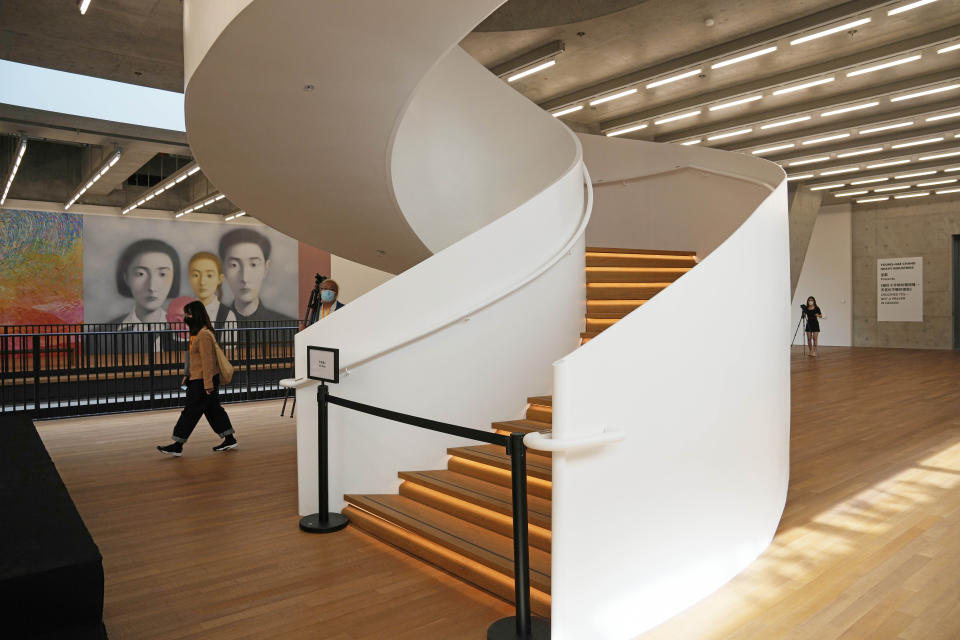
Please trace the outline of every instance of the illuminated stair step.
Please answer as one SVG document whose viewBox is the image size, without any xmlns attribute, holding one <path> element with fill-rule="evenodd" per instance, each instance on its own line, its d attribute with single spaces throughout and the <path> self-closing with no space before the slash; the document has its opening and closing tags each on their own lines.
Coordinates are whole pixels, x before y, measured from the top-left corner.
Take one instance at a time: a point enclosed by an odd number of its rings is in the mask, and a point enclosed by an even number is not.
<svg viewBox="0 0 960 640">
<path fill-rule="evenodd" d="M 586 267 L 586 283 L 630 283 L 634 284 L 647 283 L 671 283 L 686 273 L 689 268 L 659 268 L 609 267 Z"/>
</svg>

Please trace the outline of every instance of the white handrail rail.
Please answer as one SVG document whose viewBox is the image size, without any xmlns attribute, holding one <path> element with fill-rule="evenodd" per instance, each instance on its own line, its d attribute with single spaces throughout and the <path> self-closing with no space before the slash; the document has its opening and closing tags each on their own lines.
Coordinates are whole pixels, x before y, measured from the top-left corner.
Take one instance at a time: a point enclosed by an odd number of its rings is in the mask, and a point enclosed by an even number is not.
<svg viewBox="0 0 960 640">
<path fill-rule="evenodd" d="M 544 451 L 555 452 L 569 452 L 590 449 L 621 441 L 626 438 L 626 433 L 621 430 L 611 430 L 592 435 L 573 438 L 558 439 L 553 437 L 552 432 L 547 431 L 527 433 L 524 437 L 524 443 L 527 448 Z"/>
</svg>

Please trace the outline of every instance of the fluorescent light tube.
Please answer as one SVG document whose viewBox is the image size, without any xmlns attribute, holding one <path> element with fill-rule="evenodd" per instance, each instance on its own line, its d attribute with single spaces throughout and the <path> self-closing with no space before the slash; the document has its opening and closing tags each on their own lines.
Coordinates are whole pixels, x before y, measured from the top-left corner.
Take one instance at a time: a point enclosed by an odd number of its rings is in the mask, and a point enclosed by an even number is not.
<svg viewBox="0 0 960 640">
<path fill-rule="evenodd" d="M 889 200 L 889 197 L 883 196 L 885 197 L 878 197 L 863 199 L 859 199 L 855 201 L 858 203 L 866 203 L 884 201 Z"/>
<path fill-rule="evenodd" d="M 852 151 L 843 153 L 838 153 L 836 158 L 843 158 L 852 157 L 880 152 L 884 150 L 884 147 L 880 146 L 881 147 L 875 147 L 859 150 Z"/>
<path fill-rule="evenodd" d="M 556 64 L 556 60 L 549 60 L 511 76 L 507 79 L 508 83 L 513 82 L 517 80 L 550 67 Z"/>
<path fill-rule="evenodd" d="M 873 189 L 875 193 L 897 191 L 911 188 L 911 185 L 898 185 L 894 186 Z"/>
<path fill-rule="evenodd" d="M 762 49 L 711 65 L 711 69 L 717 69 L 771 53 L 777 50 L 777 46 L 773 46 Z"/>
<path fill-rule="evenodd" d="M 867 165 L 867 169 L 881 168 L 891 166 L 897 166 L 910 163 L 909 159 L 904 160 L 900 160 L 874 164 L 870 165 Z"/>
<path fill-rule="evenodd" d="M 198 166 L 190 170 L 187 174 L 189 176 L 191 176 L 200 170 L 200 167 Z"/>
<path fill-rule="evenodd" d="M 764 95 L 757 95 L 745 98 L 744 98 L 721 104 L 709 107 L 710 112 L 711 111 L 721 110 L 762 99 Z"/>
<path fill-rule="evenodd" d="M 919 54 L 895 60 L 868 67 L 852 71 L 846 74 L 847 77 L 852 77 L 900 65 L 919 60 L 923 57 Z"/>
<path fill-rule="evenodd" d="M 706 139 L 709 141 L 719 140 L 722 139 L 745 134 L 752 132 L 754 130 L 751 128 L 743 129 L 710 136 Z"/>
<path fill-rule="evenodd" d="M 944 173 L 948 173 L 960 171 L 960 166 L 956 166 L 958 167 L 952 167 L 943 169 Z"/>
<path fill-rule="evenodd" d="M 936 174 L 938 172 L 935 170 L 931 170 L 929 171 L 922 171 L 905 174 L 897 175 L 896 174 L 895 179 L 905 179 L 930 175 Z"/>
<path fill-rule="evenodd" d="M 653 123 L 656 125 L 659 125 L 684 119 L 702 114 L 702 110 L 697 110 L 695 111 L 688 112 L 681 114 L 671 116 L 657 120 Z"/>
<path fill-rule="evenodd" d="M 783 121 L 762 125 L 761 128 L 763 130 L 774 128 L 805 121 L 810 120 L 812 116 L 802 116 L 799 117 Z"/>
<path fill-rule="evenodd" d="M 881 182 L 888 181 L 890 177 L 878 177 L 880 178 L 862 179 L 864 180 L 854 181 L 850 183 L 853 186 L 876 183 Z"/>
<path fill-rule="evenodd" d="M 915 193 L 895 195 L 893 199 L 903 199 L 928 196 L 931 194 L 928 192 L 921 192 L 919 193 Z"/>
<path fill-rule="evenodd" d="M 612 137 L 640 130 L 647 128 L 648 125 L 645 122 L 644 124 L 636 125 L 612 131 L 605 134 L 608 137 Z"/>
<path fill-rule="evenodd" d="M 937 88 L 904 95 L 891 98 L 891 102 L 896 102 L 934 94 L 957 89 L 960 88 L 960 84 L 953 84 Z"/>
<path fill-rule="evenodd" d="M 792 143 L 785 144 L 759 149 L 752 151 L 752 154 L 759 155 L 776 151 L 795 147 L 796 145 Z"/>
<path fill-rule="evenodd" d="M 960 111 L 934 116 L 926 118 L 926 122 L 931 122 L 951 118 L 960 117 Z"/>
<path fill-rule="evenodd" d="M 572 113 L 583 109 L 583 105 L 577 105 L 575 106 L 566 108 L 556 112 L 552 114 L 554 117 L 558 117 Z"/>
<path fill-rule="evenodd" d="M 857 190 L 859 191 L 839 192 L 832 195 L 839 197 L 846 197 L 867 194 L 870 190 Z"/>
<path fill-rule="evenodd" d="M 941 142 L 945 139 L 942 137 L 938 137 L 936 138 L 932 138 L 916 141 L 907 142 L 903 143 L 895 144 L 890 147 L 893 149 L 897 149 L 923 145 L 930 144 L 938 142 Z"/>
<path fill-rule="evenodd" d="M 804 43 L 809 41 L 851 29 L 858 26 L 871 22 L 871 18 L 868 17 L 826 29 L 791 41 L 789 45 L 793 46 Z"/>
<path fill-rule="evenodd" d="M 914 125 L 915 124 L 912 120 L 907 122 L 904 122 L 866 129 L 858 131 L 858 134 L 862 135 L 877 132 Z"/>
<path fill-rule="evenodd" d="M 621 92 L 603 97 L 589 102 L 590 106 L 597 105 L 624 97 L 637 93 L 637 88 L 633 88 Z"/>
<path fill-rule="evenodd" d="M 949 178 L 947 179 L 943 179 L 932 181 L 918 183 L 916 186 L 919 187 L 926 187 L 939 185 L 956 183 L 959 180 L 956 178 Z"/>
<path fill-rule="evenodd" d="M 793 161 L 788 164 L 788 166 L 798 166 L 831 160 L 830 156 L 821 156 L 815 158 Z"/>
<path fill-rule="evenodd" d="M 952 45 L 943 48 L 938 50 L 937 53 L 940 54 L 951 52 L 960 49 L 960 43 Z"/>
<path fill-rule="evenodd" d="M 697 75 L 701 74 L 703 69 L 697 69 L 652 82 L 646 85 L 646 89 L 650 89 L 680 80 Z"/>
<path fill-rule="evenodd" d="M 231 215 L 226 217 L 225 219 L 226 221 L 230 221 L 243 216 L 246 215 L 246 211 L 239 211 Z"/>
<path fill-rule="evenodd" d="M 858 167 L 850 167 L 846 168 L 823 171 L 818 175 L 823 176 L 834 175 L 846 173 L 856 172 L 861 169 Z"/>
<path fill-rule="evenodd" d="M 810 187 L 811 192 L 812 191 L 830 189 L 843 187 L 847 185 L 844 183 L 834 183 L 836 184 L 821 185 L 813 187 Z"/>
<path fill-rule="evenodd" d="M 954 157 L 960 155 L 960 151 L 951 151 L 953 152 L 948 152 L 932 155 L 920 157 L 917 161 L 926 161 L 944 158 L 950 157 Z"/>
<path fill-rule="evenodd" d="M 79 0 L 78 4 L 79 12 L 84 16 L 90 6 L 91 0 Z"/>
<path fill-rule="evenodd" d="M 849 137 L 850 135 L 848 132 L 843 134 L 837 134 L 820 138 L 804 141 L 800 144 L 807 145 L 816 144 Z"/>
<path fill-rule="evenodd" d="M 225 194 L 221 194 L 214 198 L 214 200 L 215 202 L 225 198 L 226 197 Z"/>
<path fill-rule="evenodd" d="M 960 188 L 950 188 L 948 189 L 941 189 L 936 191 L 937 194 L 947 194 L 960 192 Z"/>
<path fill-rule="evenodd" d="M 781 95 L 820 85 L 826 84 L 834 81 L 835 77 L 830 77 L 821 79 L 773 91 L 773 95 Z"/>
<path fill-rule="evenodd" d="M 689 140 L 682 143 L 680 143 L 684 146 L 689 146 L 699 144 L 702 142 L 702 139 L 695 139 L 693 140 Z"/>
<path fill-rule="evenodd" d="M 790 181 L 805 179 L 810 178 L 814 176 L 814 174 L 810 173 L 811 174 L 806 174 L 790 176 L 787 177 L 787 180 Z"/>
<path fill-rule="evenodd" d="M 888 16 L 896 15 L 934 2 L 937 0 L 919 0 L 887 11 Z"/>
<path fill-rule="evenodd" d="M 834 115 L 875 107 L 880 103 L 875 101 L 858 105 L 822 112 L 820 117 L 828 117 Z"/>
</svg>

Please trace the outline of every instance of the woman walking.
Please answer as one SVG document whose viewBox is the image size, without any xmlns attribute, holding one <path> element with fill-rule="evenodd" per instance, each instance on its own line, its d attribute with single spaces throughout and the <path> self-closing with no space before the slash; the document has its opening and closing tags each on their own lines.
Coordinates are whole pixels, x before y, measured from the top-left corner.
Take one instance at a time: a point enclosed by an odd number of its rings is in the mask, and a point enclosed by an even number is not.
<svg viewBox="0 0 960 640">
<path fill-rule="evenodd" d="M 190 331 L 190 342 L 186 360 L 186 374 L 183 379 L 187 387 L 186 404 L 173 430 L 173 443 L 156 448 L 162 453 L 174 456 L 181 456 L 183 447 L 201 416 L 205 416 L 214 432 L 224 440 L 212 449 L 215 451 L 224 451 L 238 447 L 229 417 L 219 402 L 218 389 L 220 380 L 216 349 L 216 340 L 210 320 L 203 303 L 197 300 L 187 304 L 184 309 L 184 319 Z"/>
<path fill-rule="evenodd" d="M 810 356 L 817 357 L 818 337 L 820 331 L 819 318 L 822 318 L 822 313 L 816 302 L 815 298 L 812 296 L 807 299 L 807 306 L 801 307 L 802 315 L 805 319 L 805 329 Z"/>
</svg>

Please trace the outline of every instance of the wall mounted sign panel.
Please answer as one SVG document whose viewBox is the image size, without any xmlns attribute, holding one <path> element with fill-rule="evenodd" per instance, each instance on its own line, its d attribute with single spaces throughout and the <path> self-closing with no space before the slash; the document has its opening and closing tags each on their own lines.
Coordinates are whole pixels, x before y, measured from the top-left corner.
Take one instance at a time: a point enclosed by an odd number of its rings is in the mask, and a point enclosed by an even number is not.
<svg viewBox="0 0 960 640">
<path fill-rule="evenodd" d="M 923 322 L 923 273 L 922 256 L 911 258 L 892 258 L 878 259 L 877 272 L 877 315 L 878 321 Z"/>
</svg>

